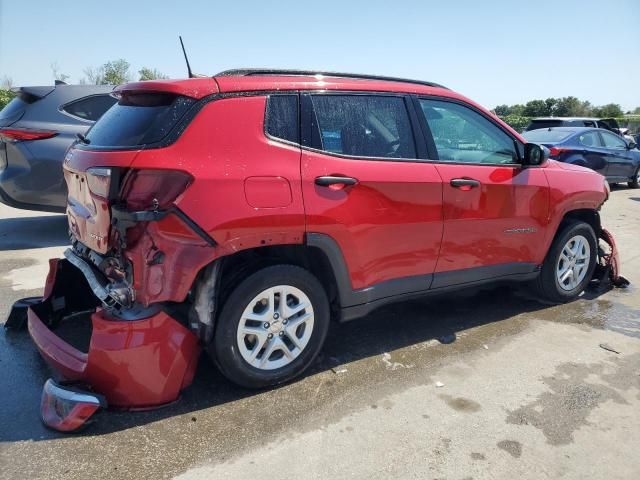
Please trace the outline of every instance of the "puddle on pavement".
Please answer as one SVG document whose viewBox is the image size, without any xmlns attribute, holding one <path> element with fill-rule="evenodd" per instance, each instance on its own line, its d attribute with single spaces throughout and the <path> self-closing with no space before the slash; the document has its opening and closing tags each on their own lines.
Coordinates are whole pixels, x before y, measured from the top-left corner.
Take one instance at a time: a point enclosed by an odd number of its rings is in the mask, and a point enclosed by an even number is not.
<svg viewBox="0 0 640 480">
<path fill-rule="evenodd" d="M 640 338 L 640 308 L 633 308 L 617 300 L 623 300 L 625 296 L 632 294 L 631 288 L 627 290 L 611 291 L 606 298 L 582 298 L 571 303 L 546 308 L 538 311 L 536 317 L 548 321 L 586 325 L 596 328 L 614 331 L 628 336 Z"/>
</svg>

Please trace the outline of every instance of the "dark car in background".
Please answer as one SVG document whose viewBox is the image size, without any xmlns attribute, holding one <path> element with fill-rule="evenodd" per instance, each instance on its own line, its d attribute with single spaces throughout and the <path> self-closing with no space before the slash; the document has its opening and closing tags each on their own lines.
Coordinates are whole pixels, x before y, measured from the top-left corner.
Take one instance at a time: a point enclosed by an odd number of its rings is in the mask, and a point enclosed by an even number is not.
<svg viewBox="0 0 640 480">
<path fill-rule="evenodd" d="M 0 113 L 0 202 L 16 208 L 61 212 L 65 211 L 67 190 L 63 175 L 62 164 L 66 150 L 80 134 L 84 134 L 117 100 L 110 95 L 113 85 L 69 85 L 58 83 L 53 86 L 22 87 L 15 90 L 16 96 Z"/>
<path fill-rule="evenodd" d="M 639 188 L 640 150 L 636 149 L 636 143 L 628 142 L 623 138 L 607 130 L 582 127 L 558 127 L 554 128 L 531 130 L 523 134 L 524 138 L 531 142 L 543 145 L 550 149 L 550 158 L 560 161 L 590 168 L 602 174 L 611 183 L 627 182 L 630 188 Z"/>
<path fill-rule="evenodd" d="M 602 128 L 619 134 L 619 125 L 614 118 L 573 117 L 542 117 L 532 119 L 524 131 L 560 127 L 583 127 Z"/>
</svg>

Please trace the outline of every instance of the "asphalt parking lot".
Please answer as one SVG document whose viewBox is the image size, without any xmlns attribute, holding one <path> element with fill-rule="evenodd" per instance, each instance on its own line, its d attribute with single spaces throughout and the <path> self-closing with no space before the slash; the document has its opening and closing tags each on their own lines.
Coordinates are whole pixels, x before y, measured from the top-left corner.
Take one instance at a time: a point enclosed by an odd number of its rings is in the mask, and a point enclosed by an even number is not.
<svg viewBox="0 0 640 480">
<path fill-rule="evenodd" d="M 633 286 L 599 295 L 590 292 L 571 304 L 548 307 L 529 297 L 526 290 L 501 287 L 388 306 L 360 321 L 333 326 L 323 354 L 303 380 L 274 390 L 255 392 L 236 388 L 223 379 L 203 356 L 194 384 L 175 405 L 151 412 L 110 412 L 100 415 L 96 424 L 80 434 L 63 435 L 44 429 L 38 418 L 41 387 L 50 374 L 25 332 L 9 333 L 0 330 L 0 478 L 235 478 L 475 478 L 640 478 L 640 214 L 640 191 L 617 187 L 602 211 L 603 222 L 614 234 L 620 247 L 624 274 Z M 61 255 L 67 241 L 65 216 L 14 210 L 0 205 L 0 319 L 4 319 L 15 299 L 40 294 L 49 258 Z"/>
</svg>

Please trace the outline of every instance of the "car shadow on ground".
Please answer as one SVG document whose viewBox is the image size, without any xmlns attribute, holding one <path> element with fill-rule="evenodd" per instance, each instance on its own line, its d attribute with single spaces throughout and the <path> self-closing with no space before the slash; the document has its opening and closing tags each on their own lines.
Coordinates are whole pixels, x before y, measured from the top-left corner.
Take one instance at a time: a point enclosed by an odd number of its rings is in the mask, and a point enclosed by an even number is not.
<svg viewBox="0 0 640 480">
<path fill-rule="evenodd" d="M 459 333 L 477 326 L 501 322 L 516 315 L 546 308 L 547 307 L 519 290 L 504 286 L 495 288 L 460 292 L 445 296 L 404 302 L 382 307 L 365 318 L 343 324 L 333 323 L 322 353 L 304 376 L 314 375 L 358 360 L 380 355 L 433 339 L 443 344 L 455 343 Z M 43 440 L 65 436 L 46 429 L 40 424 L 38 411 L 42 384 L 51 374 L 32 344 L 27 332 L 0 334 L 4 357 L 10 358 L 11 365 L 0 363 L 0 391 L 13 391 L 10 401 L 0 412 L 0 442 L 24 440 Z M 194 420 L 197 412 L 263 393 L 235 386 L 222 376 L 203 353 L 193 384 L 183 392 L 182 398 L 173 404 L 157 410 L 142 412 L 112 411 L 104 412 L 96 422 L 78 435 L 103 435 L 155 422 L 178 415 L 191 414 Z M 12 382 L 6 379 L 12 375 L 21 378 Z M 8 367 L 12 370 L 3 373 Z"/>
<path fill-rule="evenodd" d="M 50 247 L 63 246 L 69 244 L 68 225 L 66 215 L 54 215 L 50 216 L 20 217 L 0 219 L 0 251 L 20 250 Z"/>
</svg>

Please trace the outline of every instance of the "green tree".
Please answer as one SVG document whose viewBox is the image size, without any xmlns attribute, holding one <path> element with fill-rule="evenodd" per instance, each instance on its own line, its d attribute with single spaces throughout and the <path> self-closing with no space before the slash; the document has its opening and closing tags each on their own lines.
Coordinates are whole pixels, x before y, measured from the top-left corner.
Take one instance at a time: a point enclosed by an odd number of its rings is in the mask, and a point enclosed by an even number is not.
<svg viewBox="0 0 640 480">
<path fill-rule="evenodd" d="M 166 79 L 170 77 L 162 73 L 156 69 L 152 69 L 147 67 L 144 67 L 138 71 L 139 75 L 139 80 L 141 81 L 159 79 Z"/>
<path fill-rule="evenodd" d="M 15 96 L 15 95 L 11 90 L 4 88 L 0 88 L 0 110 L 2 110 Z"/>
<path fill-rule="evenodd" d="M 640 107 L 636 107 L 631 113 L 635 115 L 640 115 Z"/>
<path fill-rule="evenodd" d="M 592 107 L 589 101 L 580 101 L 577 97 L 569 96 L 558 99 L 554 111 L 554 115 L 563 117 L 572 116 L 588 116 L 592 114 Z"/>
<path fill-rule="evenodd" d="M 523 111 L 524 113 L 525 106 L 521 104 L 515 104 L 510 107 L 510 110 L 509 115 L 513 115 L 522 116 L 524 115 Z"/>
<path fill-rule="evenodd" d="M 526 103 L 523 112 L 524 116 L 532 117 L 549 116 L 551 113 L 548 108 L 547 103 L 543 100 L 533 100 Z"/>
<path fill-rule="evenodd" d="M 501 116 L 506 116 L 510 114 L 511 110 L 511 108 L 507 105 L 499 105 L 495 107 L 494 111 L 496 115 Z"/>
<path fill-rule="evenodd" d="M 556 113 L 555 112 L 556 105 L 558 101 L 556 98 L 550 98 L 552 97 L 545 99 L 545 103 L 547 107 L 547 111 L 548 111 L 547 115 L 552 116 Z"/>
<path fill-rule="evenodd" d="M 600 117 L 612 118 L 622 117 L 624 114 L 620 105 L 618 104 L 611 103 L 601 106 L 593 108 L 593 115 Z"/>
<path fill-rule="evenodd" d="M 129 69 L 130 65 L 125 59 L 119 59 L 117 60 L 110 61 L 97 68 L 89 67 L 84 69 L 85 78 L 82 78 L 79 83 L 82 84 L 94 84 L 98 85 L 102 84 L 111 85 L 117 85 L 130 82 L 132 78 Z"/>
<path fill-rule="evenodd" d="M 132 78 L 129 69 L 130 65 L 125 59 L 120 59 L 108 62 L 103 65 L 104 79 L 104 84 L 117 85 L 129 82 Z"/>
</svg>

